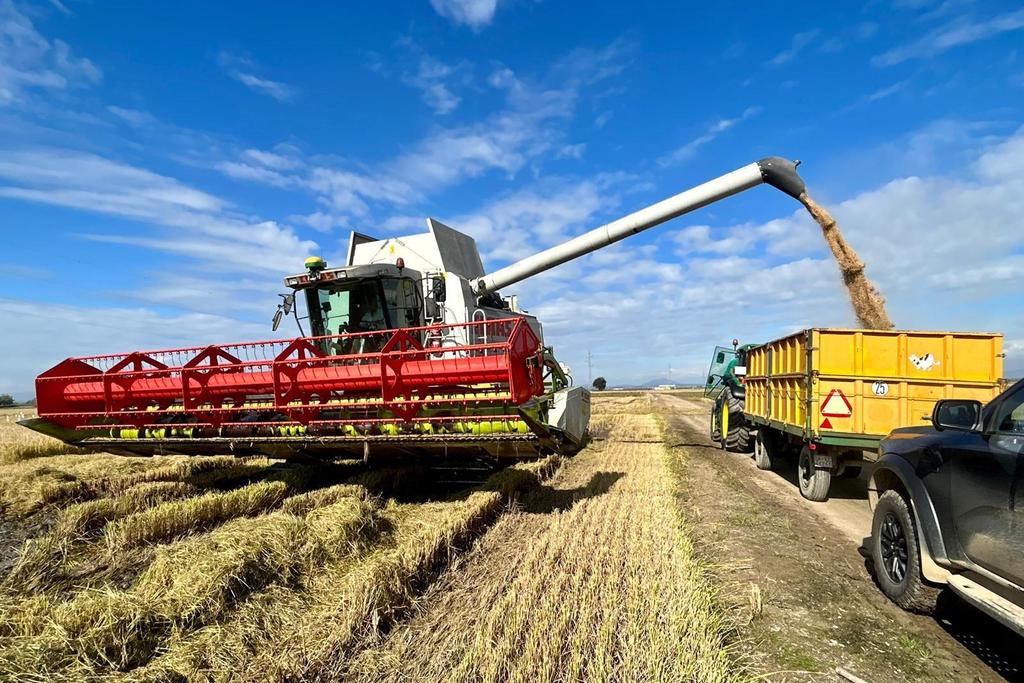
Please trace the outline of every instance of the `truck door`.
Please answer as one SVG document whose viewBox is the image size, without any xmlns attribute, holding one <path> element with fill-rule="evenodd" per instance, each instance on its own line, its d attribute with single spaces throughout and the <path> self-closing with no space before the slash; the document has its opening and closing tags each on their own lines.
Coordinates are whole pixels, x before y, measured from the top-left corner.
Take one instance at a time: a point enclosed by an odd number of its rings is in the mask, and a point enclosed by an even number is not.
<svg viewBox="0 0 1024 683">
<path fill-rule="evenodd" d="M 951 492 L 957 537 L 966 554 L 973 562 L 1020 585 L 1024 583 L 1024 454 L 1024 384 L 1001 399 L 990 413 L 985 434 L 964 434 L 962 440 L 954 440 L 953 452 L 948 453 L 952 471 Z"/>
</svg>

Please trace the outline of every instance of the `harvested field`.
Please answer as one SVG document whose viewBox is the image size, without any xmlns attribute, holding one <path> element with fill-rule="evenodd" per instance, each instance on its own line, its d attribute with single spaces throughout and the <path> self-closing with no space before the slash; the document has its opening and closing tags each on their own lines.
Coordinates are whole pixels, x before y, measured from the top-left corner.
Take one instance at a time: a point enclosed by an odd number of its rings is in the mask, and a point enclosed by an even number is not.
<svg viewBox="0 0 1024 683">
<path fill-rule="evenodd" d="M 0 582 L 0 680 L 57 681 L 548 681 L 733 681 L 766 675 L 773 680 L 806 680 L 801 661 L 757 654 L 765 636 L 752 628 L 752 610 L 761 610 L 762 595 L 738 590 L 729 578 L 735 569 L 709 565 L 704 493 L 694 489 L 690 443 L 666 446 L 664 425 L 650 394 L 594 396 L 593 441 L 575 457 L 525 463 L 495 473 L 479 485 L 432 487 L 423 467 L 365 471 L 358 463 L 332 467 L 227 458 L 124 458 L 100 455 L 54 455 L 8 463 L 20 487 L 3 489 L 12 499 L 3 512 L 6 563 Z M 800 640 L 784 631 L 770 635 L 774 644 Z M 764 593 L 764 610 L 775 609 L 778 597 Z"/>
<path fill-rule="evenodd" d="M 987 675 L 935 632 L 891 608 L 853 567 L 860 559 L 837 541 L 830 561 L 849 581 L 818 591 L 823 564 L 800 554 L 789 525 L 818 530 L 815 520 L 785 521 L 776 508 L 760 510 L 750 491 L 727 491 L 736 477 L 721 479 L 720 453 L 703 448 L 706 412 L 673 394 L 595 395 L 592 443 L 570 459 L 551 458 L 498 471 L 479 485 L 433 487 L 423 467 L 365 470 L 356 462 L 331 467 L 288 464 L 257 458 L 140 458 L 63 454 L 18 460 L 0 467 L 10 473 L 2 516 L 5 564 L 0 571 L 0 680 L 45 681 L 543 681 L 649 681 L 816 680 L 831 661 L 883 682 L 916 672 Z M 833 638 L 835 623 L 892 623 L 917 654 L 863 629 Z M 834 601 L 827 612 L 805 607 L 824 597 Z"/>
<path fill-rule="evenodd" d="M 722 681 L 740 677 L 743 668 L 728 644 L 731 624 L 704 564 L 694 555 L 686 525 L 676 512 L 671 456 L 661 442 L 659 424 L 646 410 L 647 398 L 595 401 L 594 429 L 605 437 L 568 462 L 550 482 L 523 495 L 519 507 L 482 536 L 471 551 L 428 590 L 411 619 L 347 664 L 342 679 L 368 681 L 419 680 L 492 681 Z"/>
<path fill-rule="evenodd" d="M 8 464 L 3 513 L 6 565 L 0 586 L 0 680 L 180 680 L 238 678 L 257 680 L 333 678 L 356 653 L 399 621 L 435 573 L 500 516 L 508 502 L 552 474 L 559 464 L 556 457 L 499 471 L 481 485 L 456 492 L 432 492 L 417 469 L 361 471 L 357 466 L 288 465 L 263 459 L 205 458 L 127 458 L 103 455 L 57 455 L 15 459 Z M 18 444 L 4 443 L 14 453 Z"/>
</svg>

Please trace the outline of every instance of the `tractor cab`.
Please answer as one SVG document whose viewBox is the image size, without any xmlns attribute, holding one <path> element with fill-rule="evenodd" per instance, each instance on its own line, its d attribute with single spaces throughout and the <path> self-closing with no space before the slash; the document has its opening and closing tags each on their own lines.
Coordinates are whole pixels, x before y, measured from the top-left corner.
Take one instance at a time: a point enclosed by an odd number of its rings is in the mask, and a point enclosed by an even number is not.
<svg viewBox="0 0 1024 683">
<path fill-rule="evenodd" d="M 716 347 L 711 361 L 705 386 L 704 395 L 716 399 L 723 389 L 728 388 L 734 395 L 741 396 L 744 392 L 741 378 L 746 374 L 746 363 L 748 353 L 753 349 L 758 348 L 760 344 L 748 344 L 740 346 L 738 340 L 734 339 L 732 348 L 720 346 Z"/>
</svg>

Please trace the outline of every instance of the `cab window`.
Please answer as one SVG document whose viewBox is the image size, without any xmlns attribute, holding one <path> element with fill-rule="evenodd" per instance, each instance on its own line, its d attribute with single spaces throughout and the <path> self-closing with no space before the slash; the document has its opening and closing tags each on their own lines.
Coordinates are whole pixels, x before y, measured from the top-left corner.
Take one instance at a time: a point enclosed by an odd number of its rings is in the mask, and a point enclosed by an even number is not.
<svg viewBox="0 0 1024 683">
<path fill-rule="evenodd" d="M 421 307 L 416 283 L 410 278 L 406 277 L 382 277 L 381 281 L 383 286 L 384 296 L 390 319 L 393 327 L 413 327 L 421 325 L 420 313 Z"/>
<path fill-rule="evenodd" d="M 995 424 L 997 431 L 1007 433 L 1024 434 L 1024 386 L 1007 397 L 999 407 Z"/>
</svg>

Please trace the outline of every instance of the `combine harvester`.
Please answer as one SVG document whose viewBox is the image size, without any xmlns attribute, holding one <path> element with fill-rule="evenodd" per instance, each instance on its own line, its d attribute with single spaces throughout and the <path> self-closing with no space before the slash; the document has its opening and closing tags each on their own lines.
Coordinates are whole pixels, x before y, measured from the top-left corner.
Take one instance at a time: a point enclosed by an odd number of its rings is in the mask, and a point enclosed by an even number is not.
<svg viewBox="0 0 1024 683">
<path fill-rule="evenodd" d="M 515 296 L 501 297 L 497 290 L 677 217 L 765 182 L 798 199 L 805 191 L 794 162 L 769 156 L 486 275 L 474 239 L 430 218 L 427 233 L 381 241 L 353 232 L 345 267 L 332 268 L 320 258 L 306 259 L 306 271 L 284 279 L 294 293 L 286 295 L 273 323 L 276 330 L 284 315 L 294 313 L 300 338 L 66 359 L 36 379 L 38 417 L 21 424 L 77 446 L 121 454 L 262 454 L 272 457 L 374 457 L 387 454 L 482 457 L 488 459 L 531 458 L 550 453 L 574 454 L 585 442 L 591 407 L 588 389 L 572 386 L 571 378 L 544 344 L 541 323 L 519 307 Z M 310 336 L 302 329 L 295 305 L 296 294 L 305 297 Z"/>
</svg>

